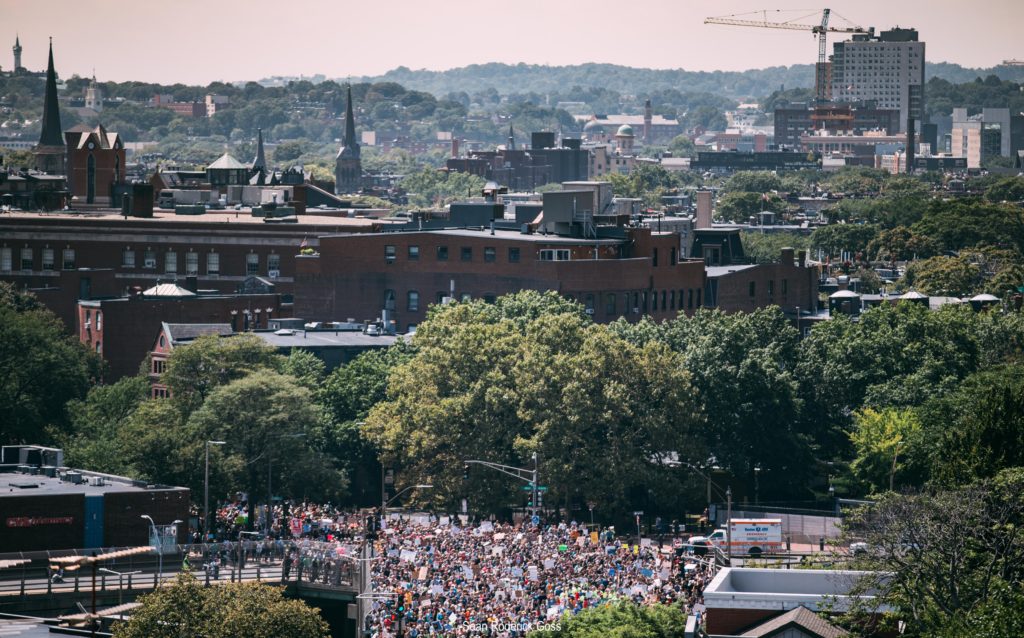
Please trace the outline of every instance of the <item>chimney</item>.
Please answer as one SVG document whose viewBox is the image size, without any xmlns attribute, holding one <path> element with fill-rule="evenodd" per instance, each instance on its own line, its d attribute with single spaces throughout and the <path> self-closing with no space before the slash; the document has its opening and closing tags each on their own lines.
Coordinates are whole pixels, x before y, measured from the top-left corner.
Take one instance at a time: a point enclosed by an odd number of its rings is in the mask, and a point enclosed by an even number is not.
<svg viewBox="0 0 1024 638">
<path fill-rule="evenodd" d="M 697 206 L 697 214 L 696 218 L 695 229 L 712 228 L 712 192 L 708 190 L 702 190 L 696 192 Z"/>
<path fill-rule="evenodd" d="M 459 156 L 460 144 L 459 139 L 454 135 L 451 140 L 451 158 L 458 158 Z"/>
<path fill-rule="evenodd" d="M 797 253 L 798 255 L 798 267 L 802 268 L 806 267 L 807 250 L 801 250 Z"/>
<path fill-rule="evenodd" d="M 794 264 L 794 258 L 795 252 L 794 248 L 790 247 L 783 247 L 780 252 L 780 261 L 782 265 L 791 266 Z"/>
</svg>

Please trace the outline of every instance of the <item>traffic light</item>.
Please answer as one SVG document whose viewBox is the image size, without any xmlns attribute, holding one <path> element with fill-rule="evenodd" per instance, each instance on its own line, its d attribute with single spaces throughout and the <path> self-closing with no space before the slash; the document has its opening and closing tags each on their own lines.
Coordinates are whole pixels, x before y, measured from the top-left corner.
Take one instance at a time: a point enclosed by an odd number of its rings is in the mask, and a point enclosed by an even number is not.
<svg viewBox="0 0 1024 638">
<path fill-rule="evenodd" d="M 467 480 L 469 479 L 470 469 L 470 464 L 468 463 L 464 463 L 463 470 L 463 480 Z"/>
</svg>

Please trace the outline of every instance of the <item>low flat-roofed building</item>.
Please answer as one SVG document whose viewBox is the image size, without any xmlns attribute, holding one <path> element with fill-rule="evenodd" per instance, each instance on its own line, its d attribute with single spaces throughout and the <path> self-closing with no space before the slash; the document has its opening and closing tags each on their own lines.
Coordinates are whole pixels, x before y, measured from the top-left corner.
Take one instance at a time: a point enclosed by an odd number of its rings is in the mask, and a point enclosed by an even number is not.
<svg viewBox="0 0 1024 638">
<path fill-rule="evenodd" d="M 789 570 L 754 568 L 726 568 L 720 570 L 705 589 L 703 594 L 706 611 L 706 630 L 709 635 L 732 635 L 761 623 L 784 612 L 803 607 L 812 611 L 842 614 L 848 612 L 855 599 L 871 602 L 875 593 L 871 591 L 855 596 L 850 594 L 851 589 L 869 572 L 842 570 Z M 880 606 L 877 611 L 889 611 L 889 606 Z"/>
<path fill-rule="evenodd" d="M 26 446 L 3 446 L 0 459 L 0 547 L 6 552 L 15 552 L 88 548 L 140 546 L 149 544 L 149 524 L 141 515 L 151 515 L 156 525 L 168 525 L 177 520 L 188 522 L 190 493 L 187 488 L 151 484 L 124 477 L 62 467 L 62 455 L 50 448 Z M 187 540 L 187 523 L 176 528 L 178 544 Z"/>
</svg>

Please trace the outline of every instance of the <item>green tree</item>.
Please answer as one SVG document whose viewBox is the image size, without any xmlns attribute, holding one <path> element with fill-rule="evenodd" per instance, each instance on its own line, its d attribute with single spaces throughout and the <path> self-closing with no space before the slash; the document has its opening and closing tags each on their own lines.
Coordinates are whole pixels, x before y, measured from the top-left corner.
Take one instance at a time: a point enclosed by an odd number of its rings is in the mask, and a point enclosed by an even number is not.
<svg viewBox="0 0 1024 638">
<path fill-rule="evenodd" d="M 60 319 L 48 310 L 39 306 L 32 296 L 15 291 L 11 285 L 3 282 L 0 286 L 0 398 L 0 439 L 9 443 L 49 443 L 56 433 L 68 431 L 69 421 L 66 406 L 69 400 L 84 398 L 91 384 L 100 377 L 101 360 L 74 337 L 67 334 Z"/>
<path fill-rule="evenodd" d="M 558 628 L 552 629 L 549 625 L 532 631 L 527 635 L 534 638 L 546 636 L 561 638 L 683 638 L 686 622 L 685 614 L 677 605 L 662 605 L 642 606 L 626 601 L 590 608 L 576 615 L 565 615 L 553 624 Z"/>
<path fill-rule="evenodd" d="M 777 174 L 767 171 L 738 171 L 727 180 L 722 190 L 729 192 L 766 193 L 778 191 L 782 188 L 782 182 Z"/>
<path fill-rule="evenodd" d="M 140 375 L 124 378 L 111 385 L 96 386 L 90 389 L 84 400 L 71 400 L 68 405 L 72 425 L 70 433 L 60 441 L 67 456 L 66 462 L 71 466 L 88 468 L 95 471 L 131 476 L 136 474 L 136 468 L 131 465 L 131 452 L 127 449 L 137 443 L 126 436 L 125 428 L 140 405 L 150 395 L 150 383 L 146 377 Z"/>
<path fill-rule="evenodd" d="M 860 509 L 847 519 L 848 536 L 867 542 L 868 551 L 859 556 L 857 567 L 868 570 L 850 593 L 857 594 L 871 589 L 873 595 L 858 612 L 876 613 L 878 604 L 890 604 L 907 623 L 907 635 L 918 636 L 940 635 L 959 624 L 977 622 L 980 614 L 990 615 L 1004 626 L 1020 625 L 1020 608 L 1008 607 L 1020 596 L 1006 596 L 1010 592 L 1020 592 L 1024 570 L 1024 546 L 1019 537 L 1020 526 L 1024 519 L 1024 503 L 1019 496 L 1024 488 L 1024 472 L 1016 467 L 991 479 L 948 490 L 933 490 L 908 494 L 887 494 L 871 506 Z M 873 621 L 857 612 L 853 624 Z"/>
<path fill-rule="evenodd" d="M 674 157 L 696 157 L 696 148 L 691 138 L 685 135 L 679 135 L 672 139 L 669 144 L 668 148 L 672 153 Z"/>
<path fill-rule="evenodd" d="M 318 426 L 322 417 L 320 409 L 312 401 L 312 393 L 300 385 L 291 377 L 268 371 L 234 380 L 214 390 L 199 409 L 192 414 L 187 425 L 195 446 L 200 447 L 205 440 L 221 439 L 226 441 L 225 454 L 234 457 L 234 465 L 237 469 L 236 481 L 245 487 L 249 495 L 248 504 L 249 525 L 253 524 L 255 505 L 259 495 L 266 496 L 268 464 L 277 463 L 279 482 L 302 488 L 307 495 L 335 499 L 346 487 L 330 461 L 311 446 L 307 438 Z"/>
<path fill-rule="evenodd" d="M 938 256 L 912 262 L 907 268 L 902 282 L 905 286 L 912 287 L 925 294 L 948 296 L 971 296 L 979 287 L 982 282 L 982 273 L 979 267 L 971 262 L 966 254 L 956 257 Z"/>
<path fill-rule="evenodd" d="M 426 208 L 433 207 L 443 207 L 455 200 L 478 195 L 481 191 L 485 184 L 483 179 L 477 176 L 465 173 L 441 171 L 430 168 L 425 168 L 419 172 L 407 175 L 400 183 L 401 188 L 408 193 L 409 201 L 413 206 Z"/>
<path fill-rule="evenodd" d="M 782 248 L 793 248 L 797 250 L 807 250 L 810 245 L 809 236 L 785 232 L 762 233 L 754 231 L 741 231 L 741 236 L 744 252 L 747 258 L 754 263 L 774 263 L 779 262 Z"/>
<path fill-rule="evenodd" d="M 283 589 L 260 584 L 230 583 L 206 588 L 194 577 L 187 572 L 178 576 L 170 584 L 142 597 L 138 608 L 134 609 L 129 620 L 115 623 L 111 631 L 116 638 L 179 638 L 183 636 L 203 636 L 209 638 L 231 638 L 237 636 L 257 638 L 329 638 L 329 628 L 315 609 L 298 600 L 285 599 Z"/>
<path fill-rule="evenodd" d="M 201 336 L 186 347 L 175 348 L 168 360 L 167 368 L 161 378 L 173 394 L 175 403 L 186 416 L 201 406 L 210 393 L 218 387 L 243 377 L 261 368 L 279 369 L 283 358 L 270 346 L 254 335 L 244 334 L 222 339 L 213 335 Z"/>
<path fill-rule="evenodd" d="M 1002 179 L 988 187 L 985 192 L 985 198 L 991 202 L 1019 202 L 1024 200 L 1024 177 L 1009 177 Z"/>
<path fill-rule="evenodd" d="M 295 140 L 281 143 L 275 147 L 273 154 L 273 158 L 276 163 L 283 165 L 296 160 L 304 153 L 309 144 L 307 140 Z"/>
<path fill-rule="evenodd" d="M 716 216 L 722 220 L 735 223 L 746 223 L 751 216 L 763 211 L 780 212 L 785 209 L 785 203 L 778 195 L 752 192 L 736 192 L 724 193 L 719 199 L 716 209 Z"/>
<path fill-rule="evenodd" d="M 855 457 L 850 467 L 854 477 L 870 487 L 871 491 L 877 493 L 894 489 L 896 475 L 906 463 L 907 446 L 911 445 L 922 427 L 914 411 L 889 408 L 878 411 L 871 408 L 865 408 L 854 414 L 855 429 L 849 434 L 854 447 Z M 904 462 L 900 463 L 900 453 L 904 454 Z"/>
<path fill-rule="evenodd" d="M 831 224 L 816 229 L 811 235 L 811 244 L 814 248 L 823 250 L 825 254 L 837 258 L 843 253 L 848 253 L 855 258 L 859 255 L 863 261 L 868 246 L 878 233 L 878 226 L 866 224 Z"/>
</svg>

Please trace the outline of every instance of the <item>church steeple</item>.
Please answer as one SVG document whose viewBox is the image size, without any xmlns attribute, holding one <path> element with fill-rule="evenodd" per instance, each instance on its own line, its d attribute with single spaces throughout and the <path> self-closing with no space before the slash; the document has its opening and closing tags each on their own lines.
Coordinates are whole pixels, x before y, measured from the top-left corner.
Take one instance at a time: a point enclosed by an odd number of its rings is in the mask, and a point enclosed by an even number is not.
<svg viewBox="0 0 1024 638">
<path fill-rule="evenodd" d="M 343 147 L 340 153 L 344 154 L 346 150 L 358 158 L 360 153 L 360 146 L 356 141 L 356 136 L 353 109 L 353 104 L 351 86 L 349 84 L 347 92 L 347 98 L 345 131 L 343 139 Z"/>
<path fill-rule="evenodd" d="M 511 123 L 510 125 L 508 135 L 507 150 L 515 150 L 515 141 L 513 127 Z"/>
<path fill-rule="evenodd" d="M 360 146 L 356 141 L 354 115 L 351 85 L 348 85 L 345 130 L 342 146 L 336 158 L 335 177 L 335 192 L 339 194 L 360 192 L 362 188 L 362 171 L 360 155 Z"/>
<path fill-rule="evenodd" d="M 52 43 L 52 38 L 50 44 L 48 67 L 46 75 L 42 129 L 38 146 L 64 146 L 64 142 L 59 109 L 53 56 Z"/>
<path fill-rule="evenodd" d="M 263 139 L 262 135 L 262 131 L 261 127 L 258 131 L 258 135 L 256 155 L 252 163 L 251 168 L 253 172 L 259 171 L 262 172 L 266 172 L 266 164 Z"/>
</svg>

